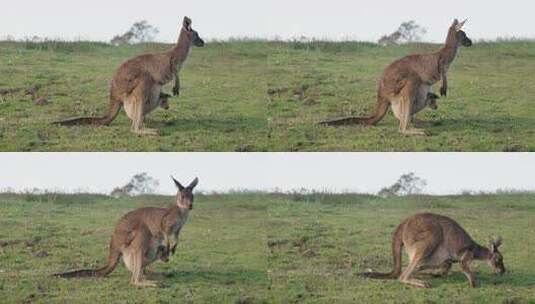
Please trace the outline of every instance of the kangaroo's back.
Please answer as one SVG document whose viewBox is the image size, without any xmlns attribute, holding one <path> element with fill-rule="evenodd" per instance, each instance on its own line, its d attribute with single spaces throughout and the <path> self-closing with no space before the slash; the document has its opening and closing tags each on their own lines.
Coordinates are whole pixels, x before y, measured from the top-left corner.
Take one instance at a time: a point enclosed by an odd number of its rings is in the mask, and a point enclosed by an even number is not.
<svg viewBox="0 0 535 304">
<path fill-rule="evenodd" d="M 442 227 L 443 235 L 443 245 L 455 253 L 458 253 L 463 250 L 467 248 L 472 248 L 477 244 L 472 238 L 466 230 L 458 223 L 454 220 L 448 217 L 440 215 L 435 215 L 436 220 L 439 222 Z"/>
<path fill-rule="evenodd" d="M 124 215 L 120 220 L 116 230 L 121 230 L 126 231 L 130 229 L 130 226 L 135 225 L 139 222 L 142 222 L 148 227 L 152 234 L 157 235 L 160 233 L 161 222 L 163 217 L 167 212 L 169 208 L 147 207 L 143 207 L 130 212 Z"/>
<path fill-rule="evenodd" d="M 434 246 L 436 252 L 448 252 L 454 255 L 467 248 L 472 248 L 476 244 L 468 233 L 454 220 L 446 216 L 430 213 L 420 213 L 408 218 L 405 222 L 405 227 L 403 235 L 404 243 L 408 249 L 415 245 L 419 248 L 412 248 L 412 250 L 420 250 L 430 245 Z M 421 237 L 425 234 L 425 238 Z"/>
</svg>

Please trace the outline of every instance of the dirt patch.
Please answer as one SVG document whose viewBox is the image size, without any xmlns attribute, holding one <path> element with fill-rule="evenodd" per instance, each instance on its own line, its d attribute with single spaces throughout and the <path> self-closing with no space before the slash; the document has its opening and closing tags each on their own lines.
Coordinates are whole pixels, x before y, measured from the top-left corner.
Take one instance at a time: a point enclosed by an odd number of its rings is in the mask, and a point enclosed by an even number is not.
<svg viewBox="0 0 535 304">
<path fill-rule="evenodd" d="M 307 249 L 301 253 L 303 257 L 311 258 L 317 256 L 317 253 L 311 249 Z"/>
<path fill-rule="evenodd" d="M 32 247 L 34 246 L 42 240 L 42 238 L 40 237 L 35 237 L 35 238 L 28 240 L 10 240 L 8 241 L 0 240 L 0 247 L 12 246 L 17 245 L 23 243 L 28 247 Z"/>
<path fill-rule="evenodd" d="M 391 267 L 388 260 L 385 259 L 385 257 L 377 255 L 368 255 L 370 256 L 365 256 L 359 263 L 359 268 L 364 269 L 378 269 L 376 268 L 382 269 L 386 269 L 389 267 Z"/>
<path fill-rule="evenodd" d="M 250 304 L 254 303 L 254 299 L 251 297 L 245 296 L 241 296 L 241 297 L 237 299 L 235 303 L 238 304 Z"/>
<path fill-rule="evenodd" d="M 270 240 L 269 242 L 268 240 L 267 246 L 271 248 L 285 245 L 289 243 L 289 240 Z"/>
<path fill-rule="evenodd" d="M 46 251 L 40 251 L 36 253 L 35 252 L 34 256 L 39 258 L 43 258 L 49 256 L 49 253 Z"/>
<path fill-rule="evenodd" d="M 16 88 L 0 88 L 0 95 L 4 95 L 13 94 L 23 91 L 25 95 L 34 97 L 37 93 L 40 88 L 40 85 L 33 85 L 27 88 L 20 87 Z"/>
<path fill-rule="evenodd" d="M 38 98 L 34 101 L 35 106 L 36 105 L 41 106 L 47 105 L 51 102 L 46 99 L 42 97 Z"/>
</svg>

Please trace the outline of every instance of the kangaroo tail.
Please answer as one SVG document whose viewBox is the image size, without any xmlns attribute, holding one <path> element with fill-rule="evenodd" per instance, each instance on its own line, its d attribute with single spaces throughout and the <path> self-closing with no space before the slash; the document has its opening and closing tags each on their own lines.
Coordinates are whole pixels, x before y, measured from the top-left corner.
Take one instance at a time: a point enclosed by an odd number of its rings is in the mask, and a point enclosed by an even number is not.
<svg viewBox="0 0 535 304">
<path fill-rule="evenodd" d="M 107 275 L 113 271 L 116 267 L 120 259 L 121 255 L 121 251 L 116 248 L 113 244 L 113 239 L 110 244 L 110 250 L 108 260 L 108 264 L 102 268 L 94 269 L 87 269 L 55 274 L 52 276 L 63 278 L 78 278 L 99 277 L 103 277 Z"/>
<path fill-rule="evenodd" d="M 67 126 L 91 125 L 98 125 L 96 126 L 104 125 L 108 125 L 116 118 L 120 111 L 122 107 L 122 103 L 114 101 L 115 102 L 110 102 L 110 106 L 109 110 L 108 115 L 100 117 L 86 117 L 70 119 L 58 121 L 52 123 L 56 125 Z"/>
<path fill-rule="evenodd" d="M 370 126 L 379 123 L 386 114 L 390 106 L 390 104 L 387 100 L 381 99 L 378 102 L 377 106 L 373 115 L 368 117 L 350 117 L 324 121 L 320 122 L 321 125 L 332 126 L 342 126 L 353 125 L 357 124 Z"/>
<path fill-rule="evenodd" d="M 394 263 L 394 269 L 389 273 L 369 272 L 360 274 L 361 276 L 374 279 L 397 279 L 401 275 L 402 259 L 402 249 L 403 245 L 402 236 L 404 225 L 402 224 L 397 227 L 397 228 L 393 236 L 392 245 L 392 251 Z"/>
</svg>

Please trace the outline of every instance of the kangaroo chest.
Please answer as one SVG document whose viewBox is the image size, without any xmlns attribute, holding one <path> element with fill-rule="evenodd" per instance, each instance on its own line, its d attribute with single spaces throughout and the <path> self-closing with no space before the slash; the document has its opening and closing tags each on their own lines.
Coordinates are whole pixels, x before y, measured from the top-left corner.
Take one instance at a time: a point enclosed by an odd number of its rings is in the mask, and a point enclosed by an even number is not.
<svg viewBox="0 0 535 304">
<path fill-rule="evenodd" d="M 184 215 L 179 215 L 174 223 L 172 223 L 167 232 L 167 233 L 170 237 L 171 235 L 177 237 L 180 231 L 185 224 L 187 220 L 188 215 L 186 214 L 182 214 Z"/>
</svg>

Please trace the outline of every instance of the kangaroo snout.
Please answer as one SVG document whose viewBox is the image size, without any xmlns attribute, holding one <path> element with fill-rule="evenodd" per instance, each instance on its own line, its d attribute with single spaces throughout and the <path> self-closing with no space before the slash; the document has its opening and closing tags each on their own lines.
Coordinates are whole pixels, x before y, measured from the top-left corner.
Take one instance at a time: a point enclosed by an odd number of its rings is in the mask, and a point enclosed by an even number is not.
<svg viewBox="0 0 535 304">
<path fill-rule="evenodd" d="M 194 41 L 194 45 L 197 47 L 204 47 L 205 43 L 204 40 L 199 38 L 200 39 L 198 39 Z"/>
</svg>

